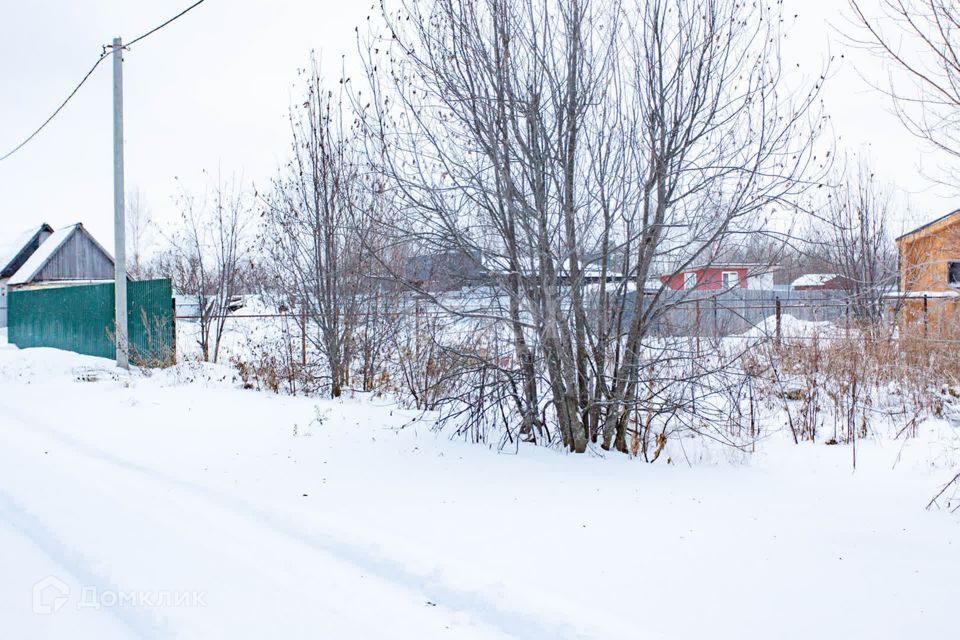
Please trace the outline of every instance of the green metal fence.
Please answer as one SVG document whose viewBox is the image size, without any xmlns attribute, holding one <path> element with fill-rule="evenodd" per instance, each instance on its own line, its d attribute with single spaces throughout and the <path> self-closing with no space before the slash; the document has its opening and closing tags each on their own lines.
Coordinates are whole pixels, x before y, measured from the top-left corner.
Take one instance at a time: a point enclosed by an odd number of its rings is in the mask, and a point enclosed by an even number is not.
<svg viewBox="0 0 960 640">
<path fill-rule="evenodd" d="M 111 358 L 115 357 L 115 341 L 114 284 L 108 283 L 10 291 L 8 298 L 8 341 L 20 347 L 51 347 L 89 355 Z M 175 350 L 171 283 L 169 279 L 128 282 L 128 331 L 131 363 L 161 365 L 172 362 Z"/>
</svg>

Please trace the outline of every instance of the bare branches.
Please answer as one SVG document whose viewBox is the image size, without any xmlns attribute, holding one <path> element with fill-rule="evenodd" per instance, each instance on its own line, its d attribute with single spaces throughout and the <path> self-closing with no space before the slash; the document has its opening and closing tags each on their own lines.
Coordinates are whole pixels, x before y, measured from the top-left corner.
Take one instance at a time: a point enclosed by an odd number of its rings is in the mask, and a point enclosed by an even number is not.
<svg viewBox="0 0 960 640">
<path fill-rule="evenodd" d="M 937 504 L 938 501 L 951 487 L 960 486 L 960 473 L 957 473 L 951 480 L 947 482 L 935 496 L 930 500 L 926 506 L 927 511 Z"/>
<path fill-rule="evenodd" d="M 863 35 L 853 37 L 855 42 L 888 61 L 891 66 L 886 91 L 891 97 L 898 116 L 912 134 L 929 142 L 933 148 L 944 152 L 956 159 L 960 158 L 960 8 L 951 0 L 882 0 L 880 16 L 874 17 L 865 12 L 859 0 L 850 0 L 855 22 Z M 955 177 L 955 168 L 947 172 Z"/>
<path fill-rule="evenodd" d="M 337 398 L 350 383 L 350 369 L 359 348 L 364 361 L 365 383 L 372 384 L 373 362 L 383 345 L 382 333 L 390 326 L 382 305 L 389 303 L 389 293 L 377 277 L 384 257 L 372 254 L 381 250 L 376 223 L 382 204 L 382 186 L 366 169 L 360 131 L 349 123 L 350 113 L 345 108 L 343 97 L 325 87 L 316 62 L 303 75 L 305 88 L 302 104 L 291 109 L 291 158 L 275 181 L 274 188 L 266 201 L 267 232 L 264 242 L 277 283 L 291 307 L 301 309 L 305 332 L 314 348 L 323 354 L 329 369 L 331 395 Z"/>
<path fill-rule="evenodd" d="M 868 326 L 876 326 L 884 317 L 884 294 L 896 285 L 897 260 L 895 247 L 887 226 L 893 211 L 892 188 L 880 182 L 865 161 L 861 159 L 854 168 L 848 167 L 834 179 L 837 184 L 828 194 L 821 213 L 816 216 L 814 226 L 810 231 L 808 240 L 813 246 L 813 254 L 843 279 L 850 292 L 850 301 L 855 318 Z"/>
<path fill-rule="evenodd" d="M 225 182 L 221 177 L 217 182 L 199 201 L 192 193 L 182 192 L 177 200 L 181 216 L 179 225 L 170 241 L 170 248 L 160 268 L 172 274 L 176 290 L 196 300 L 200 326 L 198 338 L 204 360 L 218 360 L 228 312 L 234 299 L 240 292 L 243 271 L 250 257 L 254 218 L 251 196 L 239 186 L 236 179 Z"/>
</svg>

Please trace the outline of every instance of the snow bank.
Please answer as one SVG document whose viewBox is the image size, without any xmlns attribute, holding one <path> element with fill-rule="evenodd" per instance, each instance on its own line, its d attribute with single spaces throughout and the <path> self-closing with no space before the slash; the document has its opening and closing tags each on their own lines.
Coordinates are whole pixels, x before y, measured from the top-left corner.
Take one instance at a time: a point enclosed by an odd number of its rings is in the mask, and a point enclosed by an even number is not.
<svg viewBox="0 0 960 640">
<path fill-rule="evenodd" d="M 833 323 L 826 321 L 809 321 L 800 319 L 788 314 L 781 314 L 781 337 L 788 338 L 835 337 L 839 335 L 839 330 Z M 776 315 L 771 315 L 740 336 L 748 338 L 768 338 L 776 335 Z"/>
<path fill-rule="evenodd" d="M 227 365 L 186 361 L 165 369 L 139 369 L 135 367 L 128 371 L 117 368 L 113 360 L 78 354 L 72 352 L 49 348 L 33 348 L 22 351 L 7 342 L 5 328 L 0 334 L 0 384 L 16 383 L 21 384 L 72 382 L 92 382 L 109 381 L 130 385 L 142 380 L 151 379 L 153 384 L 168 386 L 173 385 L 193 385 L 209 388 L 239 388 L 242 383 L 236 369 Z"/>
</svg>

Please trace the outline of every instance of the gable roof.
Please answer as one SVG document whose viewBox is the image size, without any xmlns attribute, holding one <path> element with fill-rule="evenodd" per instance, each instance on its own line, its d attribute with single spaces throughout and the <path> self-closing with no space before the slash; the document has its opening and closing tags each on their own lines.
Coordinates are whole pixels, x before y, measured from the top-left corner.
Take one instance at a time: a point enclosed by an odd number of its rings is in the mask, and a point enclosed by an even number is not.
<svg viewBox="0 0 960 640">
<path fill-rule="evenodd" d="M 76 234 L 82 234 L 112 262 L 113 258 L 85 229 L 81 223 L 76 224 L 56 230 L 29 258 L 7 282 L 12 286 L 27 284 L 32 282 L 34 278 L 60 249 Z"/>
<path fill-rule="evenodd" d="M 0 277 L 5 277 L 12 276 L 14 273 L 4 273 L 10 269 L 16 269 L 16 264 L 23 255 L 42 233 L 52 233 L 53 229 L 48 224 L 44 223 L 23 231 L 6 240 L 0 241 Z"/>
<path fill-rule="evenodd" d="M 895 243 L 909 236 L 913 235 L 930 227 L 946 220 L 960 213 L 960 208 L 926 223 L 908 232 L 903 234 L 895 239 Z"/>
</svg>

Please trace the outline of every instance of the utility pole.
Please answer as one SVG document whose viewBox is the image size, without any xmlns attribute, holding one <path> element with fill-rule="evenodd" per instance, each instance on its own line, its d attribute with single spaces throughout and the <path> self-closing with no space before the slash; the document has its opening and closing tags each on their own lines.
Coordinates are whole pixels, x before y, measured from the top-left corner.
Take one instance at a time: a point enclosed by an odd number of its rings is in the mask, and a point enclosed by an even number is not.
<svg viewBox="0 0 960 640">
<path fill-rule="evenodd" d="M 129 369 L 128 327 L 127 314 L 127 286 L 125 232 L 124 175 L 123 140 L 123 107 L 122 62 L 123 47 L 121 37 L 113 38 L 112 48 L 113 62 L 114 160 L 114 216 L 115 244 L 114 251 L 115 273 L 115 337 L 117 366 L 125 369 Z"/>
</svg>

